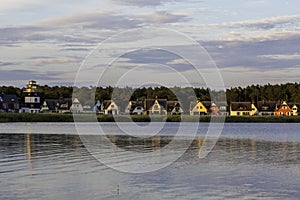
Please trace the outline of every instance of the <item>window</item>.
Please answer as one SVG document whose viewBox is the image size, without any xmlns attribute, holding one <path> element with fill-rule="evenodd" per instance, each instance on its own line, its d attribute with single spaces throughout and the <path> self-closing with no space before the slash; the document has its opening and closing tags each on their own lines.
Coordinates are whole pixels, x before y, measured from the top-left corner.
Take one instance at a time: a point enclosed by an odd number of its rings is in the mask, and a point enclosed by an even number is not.
<svg viewBox="0 0 300 200">
<path fill-rule="evenodd" d="M 220 109 L 221 110 L 226 110 L 226 107 L 225 106 L 221 106 Z"/>
<path fill-rule="evenodd" d="M 240 114 L 240 112 L 237 112 L 238 117 Z"/>
<path fill-rule="evenodd" d="M 269 106 L 262 106 L 262 110 L 267 111 L 265 110 L 269 110 Z"/>
<path fill-rule="evenodd" d="M 38 102 L 38 98 L 34 98 L 34 102 L 37 103 Z"/>
</svg>

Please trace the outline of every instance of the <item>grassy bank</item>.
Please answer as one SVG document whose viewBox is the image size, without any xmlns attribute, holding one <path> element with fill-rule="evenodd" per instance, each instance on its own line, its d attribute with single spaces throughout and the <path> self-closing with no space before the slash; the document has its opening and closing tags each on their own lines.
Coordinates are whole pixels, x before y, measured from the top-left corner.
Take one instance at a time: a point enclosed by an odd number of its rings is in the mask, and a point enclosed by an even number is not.
<svg viewBox="0 0 300 200">
<path fill-rule="evenodd" d="M 211 120 L 210 116 L 194 116 L 185 115 L 181 116 L 141 116 L 135 115 L 131 116 L 123 115 L 114 116 L 108 115 L 97 115 L 97 120 L 100 122 L 112 122 L 116 121 L 121 122 L 132 122 L 130 121 L 139 122 L 152 122 L 150 121 L 159 122 L 165 122 L 163 121 L 172 122 L 199 122 L 210 122 Z M 40 113 L 36 114 L 24 113 L 0 113 L 0 122 L 62 122 L 74 122 L 73 114 L 52 114 Z M 300 123 L 300 116 L 283 117 L 267 116 L 254 116 L 250 117 L 242 116 L 229 116 L 225 118 L 225 123 L 226 122 L 231 123 L 241 123 L 245 122 L 256 123 Z M 91 122 L 96 121 L 95 114 L 77 114 L 75 120 L 77 122 Z M 215 117 L 213 121 L 216 122 L 222 122 L 224 119 L 223 117 Z"/>
</svg>

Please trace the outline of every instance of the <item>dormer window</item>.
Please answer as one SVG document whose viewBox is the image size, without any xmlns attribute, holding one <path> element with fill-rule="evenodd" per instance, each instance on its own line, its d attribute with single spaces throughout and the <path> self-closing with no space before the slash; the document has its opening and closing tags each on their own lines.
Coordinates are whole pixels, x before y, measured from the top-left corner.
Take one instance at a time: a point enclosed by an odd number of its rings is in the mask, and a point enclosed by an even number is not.
<svg viewBox="0 0 300 200">
<path fill-rule="evenodd" d="M 270 108 L 267 106 L 262 106 L 262 110 L 268 110 Z"/>
</svg>

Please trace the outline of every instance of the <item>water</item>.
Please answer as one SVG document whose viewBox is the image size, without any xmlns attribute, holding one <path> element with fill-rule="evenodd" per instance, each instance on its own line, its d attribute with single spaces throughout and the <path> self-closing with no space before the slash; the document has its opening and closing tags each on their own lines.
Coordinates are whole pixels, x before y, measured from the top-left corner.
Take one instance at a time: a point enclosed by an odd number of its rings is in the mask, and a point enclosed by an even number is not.
<svg viewBox="0 0 300 200">
<path fill-rule="evenodd" d="M 50 199 L 207 199 L 299 199 L 300 193 L 300 141 L 299 124 L 225 124 L 221 137 L 211 153 L 204 159 L 199 158 L 199 150 L 203 142 L 204 134 L 209 124 L 200 124 L 197 136 L 188 149 L 185 148 L 187 138 L 177 139 L 176 148 L 171 148 L 169 156 L 178 152 L 185 152 L 182 156 L 169 166 L 152 172 L 137 174 L 123 172 L 111 168 L 97 160 L 94 156 L 101 155 L 104 151 L 112 157 L 106 157 L 105 163 L 115 166 L 130 166 L 134 160 L 131 156 L 132 152 L 139 153 L 162 152 L 164 147 L 172 141 L 179 124 L 175 123 L 168 123 L 159 136 L 147 137 L 138 137 L 127 135 L 120 135 L 120 130 L 112 123 L 103 124 L 105 131 L 110 133 L 109 136 L 101 135 L 87 135 L 83 137 L 77 136 L 74 124 L 70 123 L 19 123 L 15 124 L 0 124 L 0 199 Z M 87 147 L 99 144 L 104 138 L 109 139 L 110 142 L 123 151 L 116 150 L 117 154 L 109 154 L 113 150 L 101 145 L 102 151 L 90 151 Z M 162 153 L 157 162 L 163 163 L 170 157 Z M 91 125 L 87 124 L 87 132 L 92 134 L 94 130 L 88 129 Z M 141 156 L 142 161 L 149 158 Z"/>
</svg>

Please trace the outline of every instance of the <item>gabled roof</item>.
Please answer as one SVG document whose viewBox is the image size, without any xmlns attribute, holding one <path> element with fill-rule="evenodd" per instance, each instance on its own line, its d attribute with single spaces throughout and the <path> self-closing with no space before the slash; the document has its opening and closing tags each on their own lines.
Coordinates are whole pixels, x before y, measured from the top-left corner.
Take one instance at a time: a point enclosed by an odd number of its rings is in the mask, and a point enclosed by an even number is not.
<svg viewBox="0 0 300 200">
<path fill-rule="evenodd" d="M 105 100 L 104 99 L 103 104 L 104 109 L 107 109 L 111 103 L 113 101 L 109 100 Z"/>
<path fill-rule="evenodd" d="M 131 105 L 130 112 L 132 112 L 135 108 L 139 106 L 143 107 L 143 102 L 141 101 L 131 101 Z"/>
<path fill-rule="evenodd" d="M 252 111 L 251 102 L 231 102 L 231 110 L 234 111 Z"/>
<path fill-rule="evenodd" d="M 74 98 L 72 102 L 72 104 L 80 104 L 80 100 L 79 102 L 78 98 Z"/>
<path fill-rule="evenodd" d="M 57 102 L 58 102 L 58 100 L 52 99 L 45 99 L 44 103 L 45 101 L 47 105 L 49 110 L 55 110 Z"/>
<path fill-rule="evenodd" d="M 194 109 L 194 108 L 198 103 L 198 101 L 191 101 L 190 104 L 190 110 Z"/>
<path fill-rule="evenodd" d="M 177 107 L 180 108 L 181 108 L 181 106 L 179 102 L 180 101 L 167 101 L 167 112 L 169 112 L 173 111 L 173 109 Z"/>
<path fill-rule="evenodd" d="M 104 109 L 106 109 L 110 106 L 112 102 L 116 104 L 113 100 L 105 100 L 104 99 L 103 104 Z"/>
<path fill-rule="evenodd" d="M 225 106 L 223 107 L 228 107 L 228 105 L 227 101 L 216 101 L 215 103 L 218 107 Z"/>
<path fill-rule="evenodd" d="M 190 104 L 190 110 L 193 110 L 195 106 L 199 103 L 202 103 L 205 108 L 207 108 L 202 101 L 191 101 Z M 207 101 L 206 101 L 207 103 L 209 102 Z"/>
<path fill-rule="evenodd" d="M 145 99 L 146 106 L 146 110 L 150 110 L 150 108 L 154 105 L 155 101 L 156 100 L 157 100 L 160 105 L 160 107 L 161 105 L 163 109 L 166 109 L 167 105 L 167 101 L 166 99 Z"/>
<path fill-rule="evenodd" d="M 277 106 L 278 106 L 278 102 L 274 101 L 258 101 L 257 106 L 258 111 L 261 112 L 273 112 L 275 111 Z"/>
<path fill-rule="evenodd" d="M 293 103 L 288 103 L 289 107 L 292 108 L 295 104 L 298 108 L 299 110 L 300 108 L 300 102 L 291 102 Z"/>
<path fill-rule="evenodd" d="M 45 99 L 44 102 L 46 102 L 49 109 L 49 110 L 53 110 L 53 111 L 57 109 L 62 110 L 66 110 L 70 109 L 70 108 L 72 104 L 72 99 L 70 98 L 67 98 L 63 99 Z M 58 108 L 57 107 L 58 105 Z"/>
<path fill-rule="evenodd" d="M 215 102 L 211 101 L 202 101 L 202 103 L 208 110 L 212 107 L 215 106 L 213 107 L 218 107 L 218 106 Z"/>
<path fill-rule="evenodd" d="M 15 103 L 18 104 L 18 97 L 14 94 L 0 94 L 0 102 L 7 103 L 7 104 L 11 103 Z"/>
</svg>

